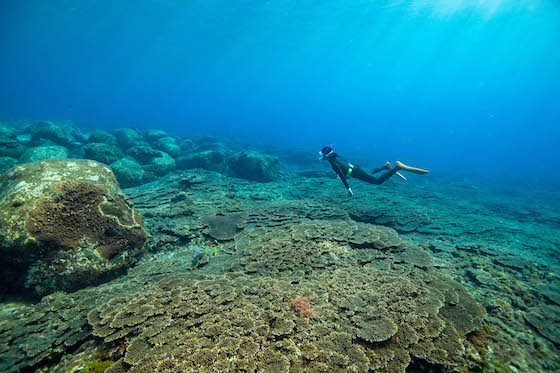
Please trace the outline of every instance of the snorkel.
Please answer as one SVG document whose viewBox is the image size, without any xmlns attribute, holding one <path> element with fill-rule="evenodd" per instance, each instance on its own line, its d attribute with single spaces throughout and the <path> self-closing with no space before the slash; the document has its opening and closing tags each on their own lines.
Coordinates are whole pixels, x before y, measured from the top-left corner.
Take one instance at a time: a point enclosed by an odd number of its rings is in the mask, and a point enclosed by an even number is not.
<svg viewBox="0 0 560 373">
<path fill-rule="evenodd" d="M 334 154 L 333 146 L 331 145 L 328 146 L 323 148 L 319 153 L 320 157 L 319 156 L 319 160 L 325 160 L 327 159 Z"/>
</svg>

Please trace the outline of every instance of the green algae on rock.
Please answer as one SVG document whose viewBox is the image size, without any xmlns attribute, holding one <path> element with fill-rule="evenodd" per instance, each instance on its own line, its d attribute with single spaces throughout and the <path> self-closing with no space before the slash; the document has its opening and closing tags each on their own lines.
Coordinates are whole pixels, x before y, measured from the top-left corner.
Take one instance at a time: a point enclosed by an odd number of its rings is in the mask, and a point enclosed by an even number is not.
<svg viewBox="0 0 560 373">
<path fill-rule="evenodd" d="M 263 154 L 251 150 L 247 151 L 242 151 L 234 154 L 227 160 L 229 169 L 233 176 L 256 181 L 267 182 L 275 180 L 279 175 L 280 167 L 280 163 L 277 157 Z"/>
<path fill-rule="evenodd" d="M 20 159 L 24 163 L 29 163 L 39 161 L 44 159 L 57 158 L 67 158 L 69 155 L 69 150 L 65 147 L 57 145 L 52 146 L 41 146 L 30 148 L 23 153 Z"/>
<path fill-rule="evenodd" d="M 40 296 L 58 290 L 70 291 L 107 280 L 135 263 L 143 251 L 146 235 L 141 218 L 122 193 L 110 168 L 94 161 L 84 160 L 50 159 L 14 167 L 0 176 L 0 249 L 3 254 L 1 261 L 8 274 L 3 280 L 3 285 L 22 289 L 23 284 Z"/>
<path fill-rule="evenodd" d="M 82 147 L 84 153 L 84 157 L 88 159 L 92 159 L 97 161 L 108 165 L 122 158 L 123 156 L 122 152 L 114 145 L 107 144 L 103 143 L 90 143 Z"/>
</svg>

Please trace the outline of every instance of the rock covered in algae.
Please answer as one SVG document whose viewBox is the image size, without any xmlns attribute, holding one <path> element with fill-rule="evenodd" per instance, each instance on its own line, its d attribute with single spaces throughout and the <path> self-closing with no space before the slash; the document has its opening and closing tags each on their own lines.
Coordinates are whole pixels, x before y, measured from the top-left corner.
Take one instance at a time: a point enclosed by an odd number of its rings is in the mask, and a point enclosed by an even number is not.
<svg viewBox="0 0 560 373">
<path fill-rule="evenodd" d="M 90 143 L 82 147 L 84 154 L 84 158 L 95 160 L 108 165 L 122 158 L 123 156 L 122 152 L 114 145 L 103 143 Z"/>
<path fill-rule="evenodd" d="M 255 151 L 242 151 L 232 155 L 228 160 L 228 166 L 233 176 L 250 180 L 267 182 L 275 180 L 279 176 L 280 166 L 280 162 L 277 157 L 272 156 L 259 153 Z"/>
<path fill-rule="evenodd" d="M 57 158 L 67 158 L 69 155 L 69 150 L 62 146 L 56 145 L 54 146 L 41 146 L 30 148 L 24 152 L 21 158 L 21 162 L 26 163 L 34 162 L 39 161 L 44 159 Z"/>
<path fill-rule="evenodd" d="M 39 143 L 46 139 L 51 141 L 56 144 L 66 146 L 77 140 L 81 137 L 79 132 L 71 123 L 63 122 L 44 121 L 36 124 L 31 127 L 30 130 L 34 142 Z"/>
<path fill-rule="evenodd" d="M 141 218 L 122 193 L 110 168 L 94 161 L 86 160 L 50 159 L 37 162 L 20 165 L 5 172 L 0 178 L 0 250 L 2 254 L 1 266 L 7 268 L 2 285 L 16 289 L 24 286 L 32 289 L 36 294 L 43 295 L 58 290 L 70 291 L 106 280 L 135 263 L 142 252 L 146 237 Z"/>
</svg>

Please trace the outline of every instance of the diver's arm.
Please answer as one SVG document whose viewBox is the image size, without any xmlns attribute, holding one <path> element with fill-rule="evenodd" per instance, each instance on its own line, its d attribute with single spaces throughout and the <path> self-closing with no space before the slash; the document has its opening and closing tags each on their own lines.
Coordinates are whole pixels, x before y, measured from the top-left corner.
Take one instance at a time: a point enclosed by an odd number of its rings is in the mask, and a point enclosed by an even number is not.
<svg viewBox="0 0 560 373">
<path fill-rule="evenodd" d="M 346 177 L 342 171 L 340 165 L 334 165 L 333 163 L 332 167 L 333 169 L 340 178 L 347 190 L 348 189 L 350 193 L 351 191 L 351 190 L 346 178 Z"/>
</svg>

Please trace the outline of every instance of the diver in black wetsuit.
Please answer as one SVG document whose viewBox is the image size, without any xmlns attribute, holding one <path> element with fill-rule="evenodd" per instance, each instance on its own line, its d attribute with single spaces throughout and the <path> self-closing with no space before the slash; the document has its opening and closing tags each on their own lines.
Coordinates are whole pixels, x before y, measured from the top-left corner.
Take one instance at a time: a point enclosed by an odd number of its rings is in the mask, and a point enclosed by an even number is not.
<svg viewBox="0 0 560 373">
<path fill-rule="evenodd" d="M 396 174 L 405 180 L 407 179 L 397 171 L 403 170 L 419 174 L 427 174 L 429 171 L 404 165 L 397 160 L 395 168 L 392 168 L 388 161 L 384 166 L 370 170 L 365 170 L 358 165 L 351 164 L 342 157 L 334 152 L 332 145 L 323 148 L 319 153 L 321 157 L 320 160 L 328 160 L 332 168 L 340 178 L 347 189 L 350 196 L 353 196 L 353 192 L 348 183 L 347 178 L 353 177 L 369 183 L 378 185 L 383 183 L 395 174 Z M 374 174 L 383 170 L 389 170 L 377 178 Z"/>
</svg>

